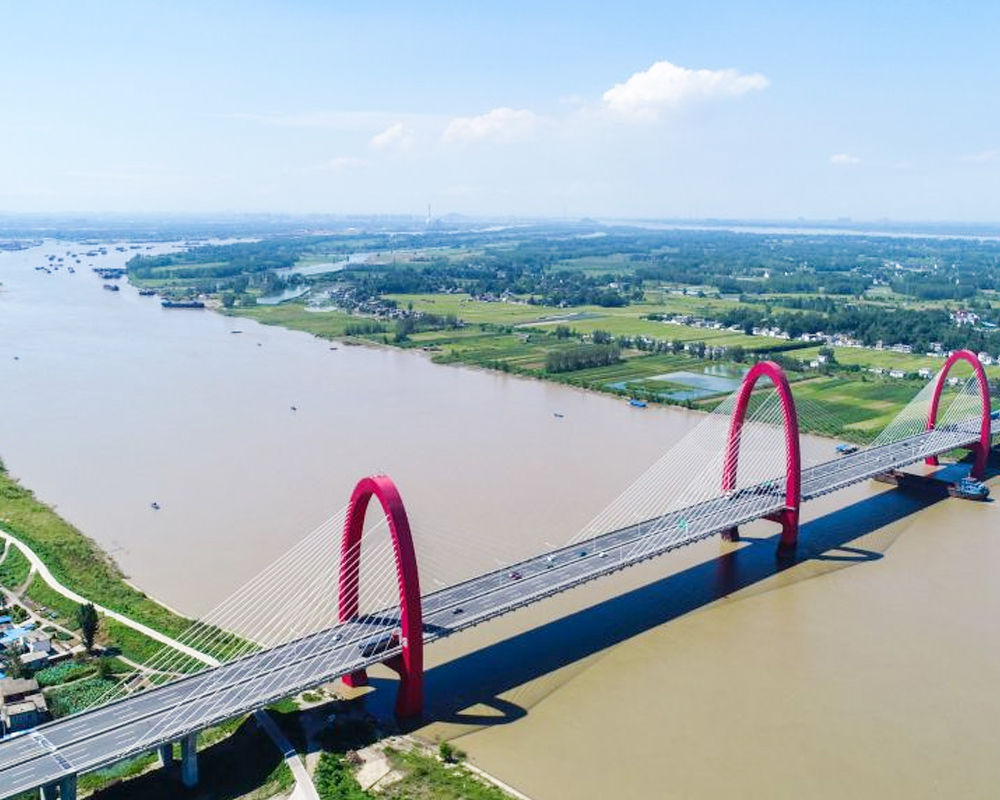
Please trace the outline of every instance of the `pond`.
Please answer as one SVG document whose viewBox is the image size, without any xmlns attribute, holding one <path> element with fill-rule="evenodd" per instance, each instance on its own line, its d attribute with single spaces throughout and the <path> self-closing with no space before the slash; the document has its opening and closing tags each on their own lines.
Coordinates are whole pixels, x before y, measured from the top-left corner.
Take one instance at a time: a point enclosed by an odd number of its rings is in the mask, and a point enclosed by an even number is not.
<svg viewBox="0 0 1000 800">
<path fill-rule="evenodd" d="M 637 381 L 624 381 L 608 384 L 611 389 L 624 390 L 630 386 L 635 387 L 646 383 L 650 384 L 648 391 L 663 399 L 678 401 L 693 400 L 734 391 L 739 385 L 746 370 L 727 367 L 719 365 L 706 367 L 700 372 L 682 370 L 653 376 Z M 689 388 L 657 392 L 655 383 L 666 383 L 678 385 Z"/>
</svg>

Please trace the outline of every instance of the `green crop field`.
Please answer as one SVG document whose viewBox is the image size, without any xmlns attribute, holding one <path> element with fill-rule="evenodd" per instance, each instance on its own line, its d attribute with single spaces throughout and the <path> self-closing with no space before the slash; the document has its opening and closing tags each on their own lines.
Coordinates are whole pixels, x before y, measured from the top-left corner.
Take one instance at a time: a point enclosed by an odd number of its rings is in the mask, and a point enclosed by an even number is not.
<svg viewBox="0 0 1000 800">
<path fill-rule="evenodd" d="M 300 303 L 284 303 L 279 305 L 232 309 L 225 312 L 232 316 L 246 317 L 267 325 L 276 325 L 307 332 L 323 338 L 334 338 L 343 337 L 348 324 L 366 319 L 367 318 L 336 310 L 311 312 Z"/>
<path fill-rule="evenodd" d="M 518 302 L 493 302 L 477 301 L 464 294 L 408 294 L 406 295 L 386 295 L 387 299 L 393 300 L 402 308 L 408 308 L 411 303 L 414 311 L 439 315 L 439 316 L 454 315 L 468 323 L 489 323 L 497 325 L 514 325 L 528 321 L 535 321 L 554 314 L 557 310 L 549 307 L 530 305 Z"/>
<path fill-rule="evenodd" d="M 944 366 L 944 358 L 915 354 L 903 354 L 885 350 L 837 347 L 833 348 L 837 362 L 844 365 L 859 365 L 866 368 L 899 369 L 909 372 L 916 372 L 922 368 L 928 368 L 935 372 Z M 806 362 L 817 357 L 820 347 L 797 350 L 793 356 Z M 964 362 L 960 362 L 953 367 L 954 374 L 958 376 L 971 376 L 971 367 Z M 992 365 L 984 368 L 988 376 L 1000 378 L 1000 365 Z"/>
<path fill-rule="evenodd" d="M 794 382 L 794 396 L 800 424 L 803 431 L 841 438 L 864 444 L 870 441 L 888 425 L 922 388 L 923 383 L 918 381 L 885 379 L 869 376 L 845 376 L 807 378 Z M 720 402 L 718 397 L 696 402 L 695 407 L 710 410 Z"/>
</svg>

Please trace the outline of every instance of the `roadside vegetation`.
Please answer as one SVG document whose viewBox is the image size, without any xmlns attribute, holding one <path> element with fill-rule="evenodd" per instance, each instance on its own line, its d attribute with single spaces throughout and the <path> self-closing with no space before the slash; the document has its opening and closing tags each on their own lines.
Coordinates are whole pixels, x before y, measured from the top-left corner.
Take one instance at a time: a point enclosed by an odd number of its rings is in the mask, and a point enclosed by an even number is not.
<svg viewBox="0 0 1000 800">
<path fill-rule="evenodd" d="M 6 555 L 0 565 L 0 586 L 7 587 L 15 590 L 21 587 L 26 582 L 30 572 L 30 561 L 16 545 L 11 544 L 8 548 Z"/>
</svg>

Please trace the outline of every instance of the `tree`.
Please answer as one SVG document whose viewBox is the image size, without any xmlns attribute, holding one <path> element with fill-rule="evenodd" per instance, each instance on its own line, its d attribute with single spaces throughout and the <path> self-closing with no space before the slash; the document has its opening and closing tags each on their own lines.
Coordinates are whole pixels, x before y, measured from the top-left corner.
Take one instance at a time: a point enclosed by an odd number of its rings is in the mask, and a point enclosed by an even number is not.
<svg viewBox="0 0 1000 800">
<path fill-rule="evenodd" d="M 7 657 L 6 671 L 8 676 L 15 679 L 24 677 L 25 673 L 25 668 L 19 653 L 15 650 L 11 649 Z"/>
<path fill-rule="evenodd" d="M 81 631 L 82 639 L 88 653 L 92 652 L 99 621 L 96 609 L 92 603 L 78 605 L 76 616 L 76 621 Z"/>
</svg>

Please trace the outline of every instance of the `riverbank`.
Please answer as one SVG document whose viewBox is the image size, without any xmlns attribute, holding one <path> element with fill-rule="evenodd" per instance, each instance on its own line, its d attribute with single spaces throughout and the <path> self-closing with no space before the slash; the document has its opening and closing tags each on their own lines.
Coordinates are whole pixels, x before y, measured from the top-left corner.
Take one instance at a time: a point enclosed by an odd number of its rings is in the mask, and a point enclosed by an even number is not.
<svg viewBox="0 0 1000 800">
<path fill-rule="evenodd" d="M 95 556 L 102 556 L 105 573 L 115 574 L 113 562 L 91 541 L 59 518 L 51 508 L 34 500 L 33 495 L 8 476 L 0 464 L 0 511 L 5 525 L 13 518 L 21 521 L 20 538 L 0 526 L 0 536 L 4 541 L 5 554 L 14 553 L 14 565 L 8 565 L 4 575 L 19 585 L 7 587 L 12 590 L 24 587 L 26 595 L 37 602 L 38 592 L 32 597 L 31 593 L 39 579 L 44 582 L 48 604 L 59 607 L 61 603 L 52 601 L 55 594 L 77 606 L 91 604 L 103 618 L 104 635 L 122 652 L 132 654 L 136 649 L 134 633 L 209 667 L 218 666 L 220 662 L 215 658 L 110 608 L 70 588 L 54 576 L 49 567 L 26 540 L 32 532 L 31 524 L 44 520 L 47 529 L 59 532 L 58 544 L 64 547 L 75 543 Z M 307 771 L 281 732 L 273 723 L 265 710 L 259 710 L 256 716 L 258 726 L 282 753 L 287 771 L 294 779 L 293 800 L 319 800 Z M 154 767 L 155 757 L 144 756 L 86 777 L 82 784 L 83 791 L 96 790 L 144 773 Z M 277 769 L 267 774 L 266 783 L 272 785 L 275 792 L 284 791 L 290 783 Z M 17 514 L 18 500 L 31 505 L 32 515 Z M 151 600 L 137 588 L 126 582 L 119 572 L 117 577 L 145 601 Z M 178 620 L 183 620 L 185 631 L 190 621 L 158 603 Z M 163 655 L 147 645 L 139 655 Z M 91 557 L 88 564 L 101 566 L 102 562 Z M 74 615 L 63 610 L 62 616 L 75 619 Z M 212 741 L 218 741 L 218 731 L 213 731 Z M 133 633 L 126 636 L 120 632 L 123 628 Z M 7 500 L 14 501 L 14 509 L 8 507 Z M 131 662 L 138 668 L 144 668 L 143 663 Z M 109 592 L 108 596 L 117 597 L 117 593 Z"/>
<path fill-rule="evenodd" d="M 36 605 L 41 597 L 64 618 L 72 619 L 74 607 L 91 603 L 104 618 L 102 626 L 108 639 L 122 651 L 134 650 L 119 633 L 123 629 L 164 647 L 172 648 L 207 666 L 217 666 L 218 660 L 104 605 L 65 584 L 34 549 L 33 543 L 40 541 L 51 550 L 61 548 L 78 553 L 76 564 L 86 563 L 89 576 L 98 570 L 125 583 L 110 557 L 5 472 L 0 469 L 0 533 L 6 557 L 0 563 L 0 574 Z M 256 713 L 256 726 L 247 725 L 244 717 L 206 732 L 198 746 L 205 760 L 205 785 L 233 790 L 233 770 L 246 775 L 245 760 L 250 757 L 267 767 L 253 772 L 257 784 L 241 780 L 238 797 L 258 800 L 291 792 L 291 800 L 332 800 L 339 797 L 340 780 L 330 783 L 328 772 L 340 773 L 344 754 L 329 750 L 317 763 L 317 776 L 324 790 L 320 795 L 303 760 L 308 753 L 298 751 L 264 709 Z M 437 763 L 413 741 L 405 751 L 390 750 L 403 794 L 394 789 L 391 797 L 408 797 L 409 790 L 418 790 L 423 797 L 444 799 L 458 796 L 500 800 L 510 795 L 494 788 L 503 784 L 483 773 L 480 784 L 460 768 Z M 147 754 L 81 777 L 80 790 L 108 800 L 118 798 L 171 796 L 173 780 L 158 768 L 155 756 Z M 261 737 L 270 738 L 282 758 L 275 764 L 266 749 L 262 750 Z M 103 597 L 120 598 L 121 587 L 104 592 Z M 138 589 L 125 585 L 147 602 L 154 602 Z M 296 712 L 294 727 L 303 726 L 304 719 Z M 456 789 L 474 790 L 472 794 L 454 795 Z M 294 699 L 281 707 L 296 709 Z M 17 535 L 4 528 L 16 526 Z M 90 555 L 81 563 L 80 552 Z M 73 568 L 64 561 L 63 570 Z"/>
<path fill-rule="evenodd" d="M 391 298 L 402 307 L 404 303 L 416 313 L 439 315 L 447 312 L 454 325 L 402 333 L 398 324 L 334 309 L 317 310 L 295 301 L 279 305 L 220 309 L 222 313 L 310 334 L 329 341 L 422 352 L 436 364 L 461 366 L 516 375 L 593 392 L 709 412 L 737 386 L 740 378 L 754 359 L 774 358 L 784 366 L 790 381 L 799 386 L 807 412 L 799 415 L 802 432 L 867 444 L 899 413 L 927 382 L 915 379 L 902 380 L 868 373 L 853 362 L 840 367 L 834 360 L 819 370 L 809 365 L 816 359 L 815 347 L 802 343 L 676 324 L 669 325 L 646 318 L 663 310 L 663 306 L 648 304 L 617 309 L 570 307 L 553 316 L 537 306 L 478 301 L 458 295 L 398 295 Z M 564 371 L 550 363 L 554 355 L 590 352 L 603 346 L 592 343 L 605 334 L 628 343 L 609 364 L 584 365 Z M 717 388 L 697 388 L 706 381 Z"/>
<path fill-rule="evenodd" d="M 72 587 L 74 597 L 84 596 L 108 611 L 113 619 L 127 618 L 141 624 L 145 636 L 155 632 L 161 636 L 180 637 L 193 620 L 176 613 L 129 585 L 114 560 L 91 539 L 59 516 L 52 507 L 40 501 L 15 478 L 11 476 L 0 459 L 0 524 L 8 536 L 22 545 L 40 573 L 50 586 Z"/>
</svg>

